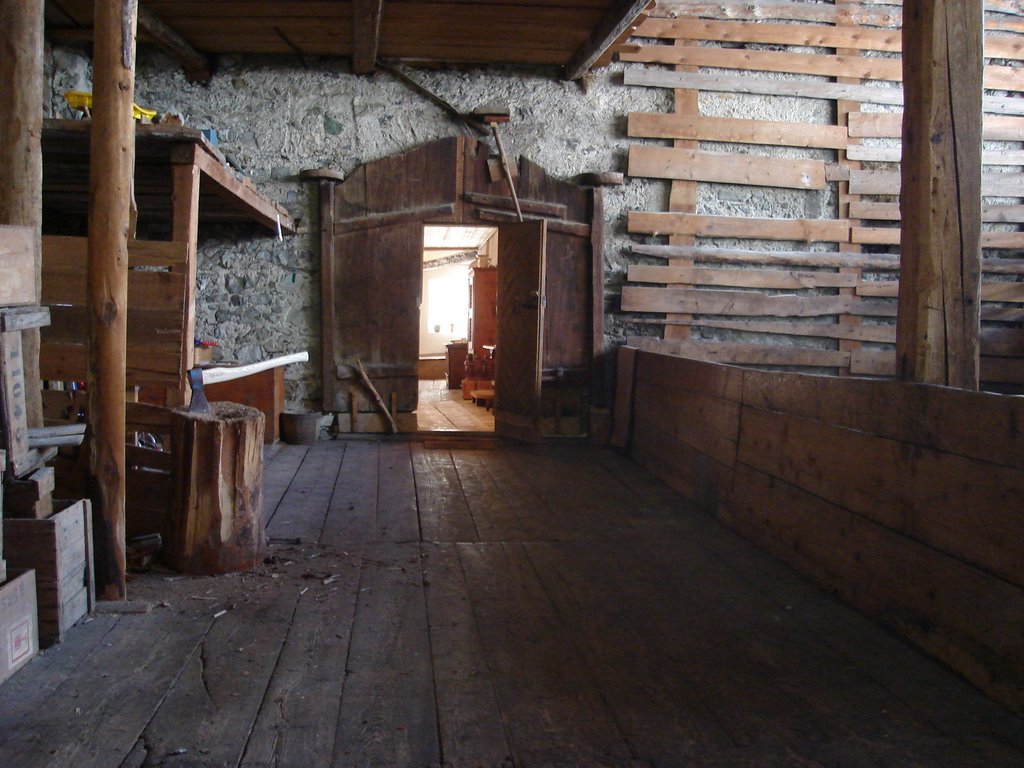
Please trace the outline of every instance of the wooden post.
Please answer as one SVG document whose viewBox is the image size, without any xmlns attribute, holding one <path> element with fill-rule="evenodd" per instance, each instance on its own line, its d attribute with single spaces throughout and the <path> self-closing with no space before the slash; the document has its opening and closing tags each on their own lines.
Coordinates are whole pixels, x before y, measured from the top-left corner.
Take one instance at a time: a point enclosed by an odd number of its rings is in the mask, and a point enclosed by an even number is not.
<svg viewBox="0 0 1024 768">
<path fill-rule="evenodd" d="M 897 375 L 901 379 L 977 390 L 979 367 L 982 103 L 983 47 L 983 0 L 908 0 L 904 3 L 903 54 L 905 100 L 901 199 L 902 237 L 897 340 Z"/>
<path fill-rule="evenodd" d="M 25 226 L 34 230 L 35 250 L 34 303 L 40 303 L 41 267 L 40 252 L 42 196 L 42 160 L 41 145 L 43 74 L 43 0 L 0 0 L 0 224 Z M 33 328 L 23 332 L 27 423 L 29 427 L 42 427 L 42 402 L 39 383 L 39 329 Z"/>
<path fill-rule="evenodd" d="M 135 0 L 96 0 L 94 28 L 93 124 L 91 134 L 90 209 L 88 268 L 89 346 L 89 417 L 92 429 L 91 470 L 95 513 L 96 571 L 104 599 L 125 599 L 125 486 L 126 332 L 128 241 L 131 208 L 135 141 L 132 108 L 134 93 L 135 46 L 137 7 Z"/>
</svg>

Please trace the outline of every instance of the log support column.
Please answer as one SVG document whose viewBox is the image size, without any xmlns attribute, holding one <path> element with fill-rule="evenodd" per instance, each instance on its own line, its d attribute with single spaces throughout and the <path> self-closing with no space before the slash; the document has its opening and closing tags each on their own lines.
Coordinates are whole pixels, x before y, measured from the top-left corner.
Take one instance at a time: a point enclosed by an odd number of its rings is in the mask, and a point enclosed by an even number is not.
<svg viewBox="0 0 1024 768">
<path fill-rule="evenodd" d="M 95 513 L 96 571 L 104 599 L 125 599 L 125 430 L 127 271 L 135 145 L 132 105 L 134 94 L 135 46 L 137 15 L 137 0 L 95 0 L 93 83 L 94 104 L 91 137 L 90 210 L 88 269 L 89 339 L 88 409 L 92 432 L 91 476 Z"/>
<path fill-rule="evenodd" d="M 971 389 L 978 389 L 979 365 L 982 107 L 983 47 L 983 0 L 904 0 L 903 55 L 905 98 L 901 200 L 902 236 L 897 342 L 897 374 L 900 379 Z"/>
<path fill-rule="evenodd" d="M 43 81 L 43 0 L 0 0 L 0 224 L 30 227 L 36 231 L 35 304 L 40 302 L 41 280 L 40 246 L 42 199 L 42 159 L 41 148 Z M 23 331 L 26 412 L 28 427 L 41 427 L 43 423 L 39 370 L 39 329 L 33 328 Z"/>
</svg>

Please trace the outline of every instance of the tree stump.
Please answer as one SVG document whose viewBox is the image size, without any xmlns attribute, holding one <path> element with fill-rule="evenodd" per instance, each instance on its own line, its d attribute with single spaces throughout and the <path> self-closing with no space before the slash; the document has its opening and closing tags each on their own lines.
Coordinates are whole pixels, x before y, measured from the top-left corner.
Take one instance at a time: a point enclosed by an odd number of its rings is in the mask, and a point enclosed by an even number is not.
<svg viewBox="0 0 1024 768">
<path fill-rule="evenodd" d="M 262 516 L 262 456 L 264 432 L 264 414 L 257 409 L 232 403 L 211 403 L 209 413 L 191 413 L 186 409 L 175 410 L 172 419 L 172 448 L 176 470 L 176 494 L 169 551 L 169 565 L 184 573 L 211 575 L 252 569 L 262 562 L 265 544 Z"/>
</svg>

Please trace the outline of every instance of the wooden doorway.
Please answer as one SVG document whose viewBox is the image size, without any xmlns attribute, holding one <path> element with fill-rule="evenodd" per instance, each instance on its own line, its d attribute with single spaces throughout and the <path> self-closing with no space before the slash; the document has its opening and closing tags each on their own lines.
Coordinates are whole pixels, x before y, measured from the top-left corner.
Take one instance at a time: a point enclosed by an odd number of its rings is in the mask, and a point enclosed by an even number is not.
<svg viewBox="0 0 1024 768">
<path fill-rule="evenodd" d="M 517 220 L 504 178 L 491 175 L 490 146 L 470 138 L 443 139 L 360 167 L 346 181 L 321 181 L 323 382 L 324 409 L 338 414 L 337 426 L 340 431 L 387 432 L 388 422 L 359 379 L 356 365 L 361 363 L 383 397 L 401 431 L 415 431 L 418 394 L 418 311 L 422 281 L 422 225 L 503 225 Z M 506 400 L 505 413 L 536 425 L 530 435 L 581 435 L 587 432 L 590 405 L 603 401 L 603 320 L 602 221 L 600 191 L 551 178 L 542 168 L 520 157 L 516 184 L 525 218 L 544 223 L 546 234 L 542 247 L 546 285 L 543 318 L 537 318 L 541 402 L 520 413 L 522 400 Z M 512 350 L 509 365 L 520 365 Z"/>
</svg>

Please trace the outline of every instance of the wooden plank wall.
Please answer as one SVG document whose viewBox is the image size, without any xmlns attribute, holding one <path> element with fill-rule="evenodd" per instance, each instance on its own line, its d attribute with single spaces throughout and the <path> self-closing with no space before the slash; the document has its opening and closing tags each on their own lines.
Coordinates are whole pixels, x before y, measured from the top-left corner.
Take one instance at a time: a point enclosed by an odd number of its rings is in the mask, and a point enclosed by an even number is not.
<svg viewBox="0 0 1024 768">
<path fill-rule="evenodd" d="M 620 307 L 636 314 L 644 339 L 630 337 L 630 343 L 698 359 L 860 376 L 892 376 L 895 370 L 895 323 L 900 229 L 901 11 L 897 2 L 884 4 L 838 0 L 834 5 L 811 3 L 659 3 L 619 58 L 643 65 L 626 69 L 625 85 L 674 89 L 675 112 L 629 114 L 629 175 L 671 180 L 673 192 L 666 211 L 630 211 L 627 230 L 637 238 Z M 1024 23 L 1017 12 L 987 12 L 984 175 L 982 381 L 1011 389 L 1024 383 L 1024 172 Z M 703 215 L 695 205 L 706 185 L 741 185 L 763 189 L 821 191 L 834 184 L 839 208 L 824 219 L 767 219 L 741 215 Z M 823 99 L 837 103 L 832 125 L 702 115 L 697 95 L 712 92 Z M 689 205 L 681 205 L 677 189 L 689 188 Z M 835 154 L 823 161 L 821 149 Z M 785 159 L 773 155 L 784 147 Z"/>
<path fill-rule="evenodd" d="M 835 378 L 753 370 L 622 348 L 616 418 L 617 437 L 630 440 L 633 457 L 728 525 L 851 604 L 949 665 L 991 696 L 1020 713 L 1024 708 L 1024 518 L 1019 491 L 1024 487 L 1024 437 L 1018 427 L 1024 417 L 1022 398 L 901 382 Z"/>
</svg>

